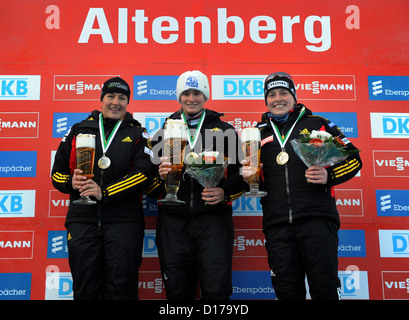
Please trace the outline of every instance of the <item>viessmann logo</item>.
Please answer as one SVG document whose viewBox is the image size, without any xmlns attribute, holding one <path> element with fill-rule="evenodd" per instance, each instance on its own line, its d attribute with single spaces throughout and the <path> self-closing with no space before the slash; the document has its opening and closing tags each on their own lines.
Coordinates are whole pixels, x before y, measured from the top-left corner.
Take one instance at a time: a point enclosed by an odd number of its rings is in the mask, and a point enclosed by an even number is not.
<svg viewBox="0 0 409 320">
<path fill-rule="evenodd" d="M 378 150 L 373 150 L 374 167 L 375 173 L 375 177 L 409 177 L 409 151 Z"/>
<path fill-rule="evenodd" d="M 32 259 L 33 253 L 34 231 L 0 231 L 0 259 Z"/>
<path fill-rule="evenodd" d="M 96 101 L 100 100 L 100 96 L 102 87 L 104 82 L 110 78 L 117 76 L 118 75 L 54 75 L 54 100 L 92 100 Z"/>
<path fill-rule="evenodd" d="M 297 92 L 298 99 L 303 100 L 356 100 L 356 96 L 355 75 L 294 75 L 293 77 Z M 212 100 L 264 100 L 264 81 L 267 75 L 214 75 L 212 78 Z"/>
<path fill-rule="evenodd" d="M 39 120 L 39 112 L 0 112 L 0 138 L 38 138 Z"/>
</svg>

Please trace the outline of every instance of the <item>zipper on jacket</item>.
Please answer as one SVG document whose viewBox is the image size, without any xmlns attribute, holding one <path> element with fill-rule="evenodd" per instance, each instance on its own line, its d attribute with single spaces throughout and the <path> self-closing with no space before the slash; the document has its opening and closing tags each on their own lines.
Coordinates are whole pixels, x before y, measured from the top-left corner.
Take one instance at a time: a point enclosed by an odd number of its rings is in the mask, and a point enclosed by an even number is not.
<svg viewBox="0 0 409 320">
<path fill-rule="evenodd" d="M 289 179 L 288 174 L 288 166 L 286 163 L 284 166 L 285 172 L 285 176 L 286 188 L 288 204 L 289 208 L 288 211 L 288 215 L 289 221 L 288 221 L 291 225 L 293 219 L 292 214 L 292 209 L 290 197 Z"/>
<path fill-rule="evenodd" d="M 288 204 L 289 207 L 288 212 L 288 223 L 292 224 L 293 221 L 292 210 L 290 195 L 289 179 L 288 164 L 287 162 L 284 166 L 285 174 L 285 179 L 287 196 Z M 287 122 L 282 129 L 281 132 L 282 136 L 284 136 L 285 128 L 287 124 Z M 282 151 L 285 151 L 285 147 L 283 145 Z"/>
<path fill-rule="evenodd" d="M 194 191 L 193 193 L 194 183 L 193 178 L 191 178 L 191 182 L 190 203 L 190 211 L 193 212 L 194 206 Z"/>
<path fill-rule="evenodd" d="M 98 220 L 97 225 L 98 223 L 98 228 L 102 228 L 101 227 L 102 212 L 101 211 L 102 209 L 99 203 L 97 203 L 98 207 Z M 103 178 L 104 170 L 101 170 L 100 185 L 101 190 L 102 188 L 103 182 Z"/>
</svg>

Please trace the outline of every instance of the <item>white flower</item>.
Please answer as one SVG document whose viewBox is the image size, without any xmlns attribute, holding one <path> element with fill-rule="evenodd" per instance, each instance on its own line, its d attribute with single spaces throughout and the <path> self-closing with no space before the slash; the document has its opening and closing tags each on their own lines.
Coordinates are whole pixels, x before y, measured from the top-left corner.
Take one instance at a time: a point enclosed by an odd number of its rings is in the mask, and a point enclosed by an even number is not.
<svg viewBox="0 0 409 320">
<path fill-rule="evenodd" d="M 321 131 L 313 130 L 312 131 L 310 135 L 310 138 L 313 139 L 320 139 L 324 141 L 329 139 L 329 138 L 333 136 L 329 133 L 325 131 Z"/>
</svg>

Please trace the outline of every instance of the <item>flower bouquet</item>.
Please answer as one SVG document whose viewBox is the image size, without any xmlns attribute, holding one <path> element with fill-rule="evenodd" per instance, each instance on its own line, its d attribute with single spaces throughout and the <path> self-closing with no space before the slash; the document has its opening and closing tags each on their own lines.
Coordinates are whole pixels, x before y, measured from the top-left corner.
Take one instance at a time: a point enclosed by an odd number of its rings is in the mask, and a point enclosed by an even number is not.
<svg viewBox="0 0 409 320">
<path fill-rule="evenodd" d="M 345 141 L 348 141 L 347 138 L 342 139 L 339 137 L 334 137 L 329 133 L 325 131 L 320 131 L 312 130 L 311 134 L 304 134 L 298 139 L 291 140 L 290 142 L 296 154 L 297 154 L 307 167 L 315 165 L 324 167 L 331 166 L 344 160 L 349 156 L 355 153 L 359 152 L 359 150 L 348 150 Z"/>
<path fill-rule="evenodd" d="M 224 174 L 228 161 L 224 157 L 220 156 L 219 152 L 215 151 L 204 151 L 204 152 L 197 154 L 195 152 L 191 152 L 187 155 L 185 160 L 187 165 L 185 172 L 190 176 L 195 179 L 205 188 L 212 188 L 217 186 Z"/>
</svg>

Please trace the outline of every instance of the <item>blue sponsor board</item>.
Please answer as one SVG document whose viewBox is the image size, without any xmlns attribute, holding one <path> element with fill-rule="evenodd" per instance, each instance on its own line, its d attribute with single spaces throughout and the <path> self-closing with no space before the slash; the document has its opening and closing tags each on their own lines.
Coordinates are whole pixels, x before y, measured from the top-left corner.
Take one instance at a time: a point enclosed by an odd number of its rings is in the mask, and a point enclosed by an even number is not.
<svg viewBox="0 0 409 320">
<path fill-rule="evenodd" d="M 136 100 L 177 100 L 176 92 L 176 88 L 177 80 L 179 76 L 134 76 L 133 99 Z"/>
<path fill-rule="evenodd" d="M 405 101 L 409 100 L 409 76 L 368 76 L 369 100 L 386 100 Z"/>
<path fill-rule="evenodd" d="M 73 125 L 84 120 L 88 117 L 89 113 L 54 113 L 53 116 L 53 126 L 52 137 L 55 138 L 60 138 L 64 137 L 64 136 Z"/>
<path fill-rule="evenodd" d="M 339 230 L 338 237 L 339 235 L 338 254 L 339 257 L 366 257 L 365 230 Z"/>
<path fill-rule="evenodd" d="M 272 287 L 271 278 L 271 271 L 233 271 L 232 274 L 233 294 L 231 295 L 231 299 L 276 299 L 275 293 Z"/>
<path fill-rule="evenodd" d="M 0 273 L 0 300 L 30 300 L 31 292 L 31 273 Z"/>
<path fill-rule="evenodd" d="M 47 258 L 68 258 L 67 232 L 65 231 L 48 231 L 48 239 L 47 254 Z"/>
<path fill-rule="evenodd" d="M 0 177 L 36 177 L 37 153 L 36 151 L 0 151 Z"/>
<path fill-rule="evenodd" d="M 409 217 L 409 190 L 376 190 L 377 216 L 386 216 Z"/>
<path fill-rule="evenodd" d="M 353 112 L 318 112 L 313 114 L 324 117 L 329 120 L 338 127 L 339 127 L 342 132 L 349 138 L 358 138 L 358 132 L 357 113 Z"/>
</svg>

